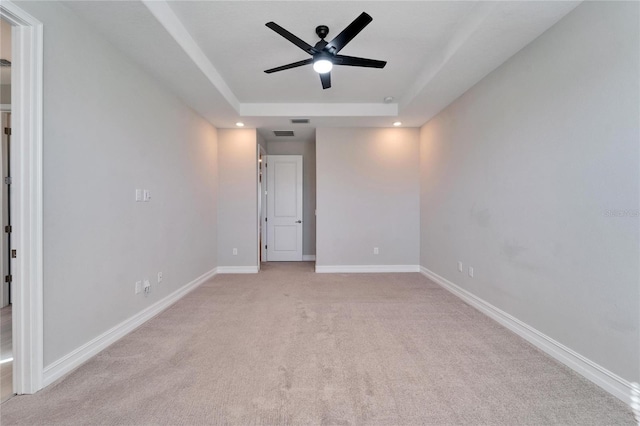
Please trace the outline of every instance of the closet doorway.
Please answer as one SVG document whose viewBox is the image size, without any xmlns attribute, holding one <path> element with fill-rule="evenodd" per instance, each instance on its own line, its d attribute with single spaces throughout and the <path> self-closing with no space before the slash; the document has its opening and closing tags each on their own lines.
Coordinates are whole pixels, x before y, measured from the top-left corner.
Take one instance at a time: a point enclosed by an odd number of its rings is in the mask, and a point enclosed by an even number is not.
<svg viewBox="0 0 640 426">
<path fill-rule="evenodd" d="M 262 190 L 259 194 L 259 218 L 261 225 L 259 230 L 261 262 L 286 261 L 315 261 L 316 239 L 316 183 L 315 168 L 316 160 L 315 129 L 307 129 L 303 132 L 296 130 L 296 136 L 282 137 L 273 137 L 274 132 L 264 129 L 258 129 L 261 136 L 258 153 L 259 186 Z"/>
</svg>

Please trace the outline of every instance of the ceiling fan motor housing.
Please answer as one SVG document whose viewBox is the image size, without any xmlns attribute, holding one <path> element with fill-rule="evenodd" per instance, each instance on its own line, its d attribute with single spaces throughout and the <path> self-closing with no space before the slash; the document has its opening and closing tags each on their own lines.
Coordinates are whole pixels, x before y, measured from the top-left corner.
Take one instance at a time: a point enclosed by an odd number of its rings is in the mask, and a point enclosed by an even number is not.
<svg viewBox="0 0 640 426">
<path fill-rule="evenodd" d="M 325 39 L 329 32 L 329 30 L 328 26 L 324 25 L 321 25 L 316 27 L 316 33 L 321 39 Z"/>
<path fill-rule="evenodd" d="M 332 62 L 333 62 L 334 55 L 333 55 L 328 52 L 323 51 L 313 55 L 313 62 L 316 62 L 322 60 L 326 60 Z"/>
</svg>

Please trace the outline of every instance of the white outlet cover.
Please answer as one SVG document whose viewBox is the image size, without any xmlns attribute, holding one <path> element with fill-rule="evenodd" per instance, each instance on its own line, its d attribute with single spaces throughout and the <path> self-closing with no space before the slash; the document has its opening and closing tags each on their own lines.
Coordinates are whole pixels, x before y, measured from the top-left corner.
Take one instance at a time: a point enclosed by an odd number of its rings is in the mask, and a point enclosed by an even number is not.
<svg viewBox="0 0 640 426">
<path fill-rule="evenodd" d="M 236 255 L 238 254 L 238 250 L 237 248 L 233 248 L 232 253 L 234 254 L 232 255 Z"/>
<path fill-rule="evenodd" d="M 158 272 L 157 277 L 157 281 L 158 283 L 162 282 L 163 278 L 163 274 L 162 272 Z"/>
<path fill-rule="evenodd" d="M 146 189 L 144 189 L 143 192 L 143 201 L 147 202 L 150 201 L 151 198 L 150 191 Z"/>
<path fill-rule="evenodd" d="M 142 190 L 140 189 L 135 189 L 135 201 L 138 202 L 142 201 Z"/>
<path fill-rule="evenodd" d="M 458 261 L 458 271 L 461 272 L 463 271 L 463 263 L 460 261 Z"/>
<path fill-rule="evenodd" d="M 468 273 L 470 277 L 474 277 L 474 269 L 473 267 L 469 267 L 468 272 Z"/>
<path fill-rule="evenodd" d="M 142 290 L 142 281 L 137 281 L 135 284 L 135 294 L 139 294 Z"/>
</svg>

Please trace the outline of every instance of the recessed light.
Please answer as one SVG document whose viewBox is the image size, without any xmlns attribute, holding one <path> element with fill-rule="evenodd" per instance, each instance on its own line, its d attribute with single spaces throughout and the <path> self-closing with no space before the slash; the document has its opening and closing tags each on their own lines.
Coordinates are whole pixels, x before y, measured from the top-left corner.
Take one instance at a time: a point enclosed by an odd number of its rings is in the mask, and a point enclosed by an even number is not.
<svg viewBox="0 0 640 426">
<path fill-rule="evenodd" d="M 393 126 L 397 127 L 402 125 L 402 122 L 398 121 L 397 121 L 393 123 Z"/>
<path fill-rule="evenodd" d="M 236 122 L 236 126 L 239 127 L 244 127 L 244 123 L 242 122 Z"/>
<path fill-rule="evenodd" d="M 392 96 L 388 96 L 386 97 L 385 97 L 383 101 L 385 102 L 383 103 L 389 103 L 393 102 L 394 98 Z"/>
</svg>

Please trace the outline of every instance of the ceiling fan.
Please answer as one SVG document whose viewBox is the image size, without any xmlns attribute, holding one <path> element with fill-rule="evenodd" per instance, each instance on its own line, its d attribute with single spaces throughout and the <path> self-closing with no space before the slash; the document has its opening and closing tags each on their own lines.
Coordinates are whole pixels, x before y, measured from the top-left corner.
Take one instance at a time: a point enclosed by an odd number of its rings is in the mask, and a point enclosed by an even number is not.
<svg viewBox="0 0 640 426">
<path fill-rule="evenodd" d="M 331 88 L 331 70 L 334 65 L 380 68 L 384 68 L 386 61 L 382 61 L 342 55 L 337 54 L 373 20 L 371 16 L 364 12 L 328 43 L 325 39 L 329 32 L 329 28 L 324 25 L 316 26 L 316 33 L 321 39 L 313 47 L 274 22 L 269 22 L 265 25 L 312 56 L 311 58 L 266 70 L 264 72 L 268 74 L 302 66 L 312 64 L 315 71 L 319 73 L 323 89 Z"/>
</svg>

